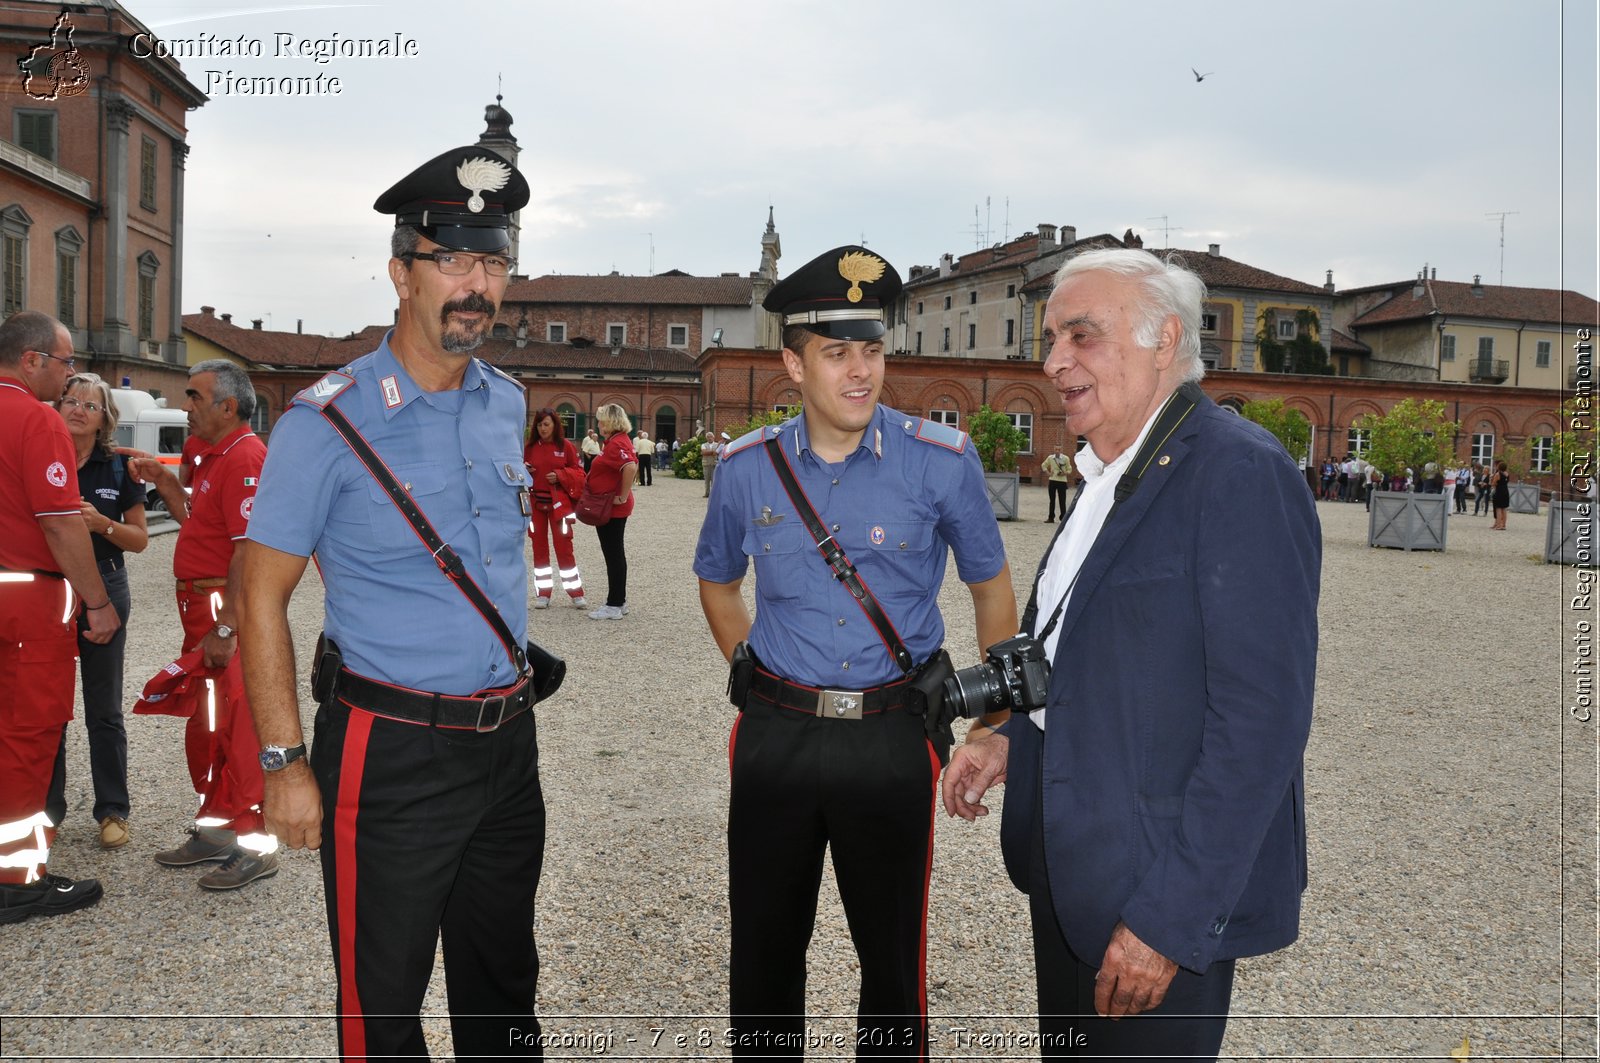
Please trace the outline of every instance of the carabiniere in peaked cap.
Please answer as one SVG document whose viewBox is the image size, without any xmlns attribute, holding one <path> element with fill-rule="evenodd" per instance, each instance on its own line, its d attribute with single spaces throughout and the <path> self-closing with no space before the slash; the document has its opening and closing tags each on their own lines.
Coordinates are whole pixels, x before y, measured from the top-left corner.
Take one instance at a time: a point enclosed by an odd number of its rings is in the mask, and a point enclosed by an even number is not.
<svg viewBox="0 0 1600 1063">
<path fill-rule="evenodd" d="M 454 148 L 422 164 L 378 197 L 373 206 L 378 213 L 395 215 L 396 228 L 412 226 L 433 242 L 452 250 L 479 252 L 501 251 L 509 247 L 510 215 L 525 205 L 530 197 L 528 184 L 518 170 L 493 151 L 483 147 L 471 146 Z"/>
<path fill-rule="evenodd" d="M 830 338 L 850 340 L 872 340 L 885 336 L 883 310 L 892 306 L 903 285 L 897 271 L 878 255 L 858 245 L 848 245 L 823 253 L 774 286 L 762 304 L 766 310 L 781 315 L 784 326 L 798 325 Z"/>
</svg>

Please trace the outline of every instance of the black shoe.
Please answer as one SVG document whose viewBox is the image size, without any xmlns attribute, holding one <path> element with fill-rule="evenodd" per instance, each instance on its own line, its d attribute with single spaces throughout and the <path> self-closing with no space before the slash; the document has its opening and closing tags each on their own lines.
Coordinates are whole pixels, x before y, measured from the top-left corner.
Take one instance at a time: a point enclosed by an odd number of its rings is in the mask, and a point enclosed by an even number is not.
<svg viewBox="0 0 1600 1063">
<path fill-rule="evenodd" d="M 103 892 L 101 884 L 95 879 L 71 880 L 63 876 L 48 874 L 38 882 L 26 885 L 0 885 L 0 924 L 19 922 L 35 915 L 44 916 L 59 915 L 95 904 L 101 899 Z"/>
</svg>

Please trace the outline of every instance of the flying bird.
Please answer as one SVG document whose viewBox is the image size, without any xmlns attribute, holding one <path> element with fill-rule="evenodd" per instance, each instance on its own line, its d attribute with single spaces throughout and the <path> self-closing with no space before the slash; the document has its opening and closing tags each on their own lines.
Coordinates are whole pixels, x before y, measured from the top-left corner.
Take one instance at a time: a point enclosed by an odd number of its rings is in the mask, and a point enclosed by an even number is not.
<svg viewBox="0 0 1600 1063">
<path fill-rule="evenodd" d="M 1207 77 L 1212 76 L 1213 72 L 1209 72 L 1202 74 L 1193 68 L 1190 69 L 1194 75 L 1197 82 L 1201 82 Z"/>
</svg>

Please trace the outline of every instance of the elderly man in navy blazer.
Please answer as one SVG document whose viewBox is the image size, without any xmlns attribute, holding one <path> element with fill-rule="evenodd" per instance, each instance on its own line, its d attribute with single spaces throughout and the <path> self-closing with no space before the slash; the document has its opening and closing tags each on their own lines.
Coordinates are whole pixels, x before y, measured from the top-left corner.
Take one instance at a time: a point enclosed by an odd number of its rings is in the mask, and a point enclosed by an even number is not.
<svg viewBox="0 0 1600 1063">
<path fill-rule="evenodd" d="M 1090 441 L 1078 460 L 1086 483 L 1042 562 L 1022 629 L 1042 643 L 1052 667 L 1046 704 L 961 747 L 943 779 L 945 809 L 968 820 L 988 812 L 981 802 L 988 786 L 1006 782 L 1001 846 L 1012 881 L 1031 898 L 1043 1057 L 1216 1058 L 1226 1023 L 1235 958 L 1280 950 L 1295 940 L 1306 879 L 1303 756 L 1312 717 L 1321 554 L 1319 523 L 1302 475 L 1276 438 L 1202 395 L 1199 326 L 1205 285 L 1179 263 L 1137 249 L 1085 253 L 1062 266 L 1045 315 L 1046 373 L 1060 396 L 1069 431 Z"/>
</svg>

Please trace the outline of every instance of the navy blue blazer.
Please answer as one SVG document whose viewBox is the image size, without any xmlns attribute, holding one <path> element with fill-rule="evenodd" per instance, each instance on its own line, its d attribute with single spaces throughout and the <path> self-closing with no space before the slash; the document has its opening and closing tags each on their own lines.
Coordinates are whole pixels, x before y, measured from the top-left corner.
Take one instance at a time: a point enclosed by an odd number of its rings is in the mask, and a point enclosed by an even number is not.
<svg viewBox="0 0 1600 1063">
<path fill-rule="evenodd" d="M 1041 809 L 1051 901 L 1072 951 L 1098 966 L 1119 918 L 1143 941 L 1185 968 L 1202 973 L 1212 961 L 1275 951 L 1295 940 L 1306 874 L 1303 757 L 1312 715 L 1321 555 L 1320 524 L 1306 482 L 1279 442 L 1261 428 L 1204 398 L 1149 466 L 1136 492 L 1114 511 L 1086 557 L 1060 628 L 1043 733 L 1026 716 L 1012 719 L 1001 839 L 1008 873 L 1026 892 L 1031 845 Z M 1057 603 L 1038 604 L 1045 618 Z"/>
</svg>

